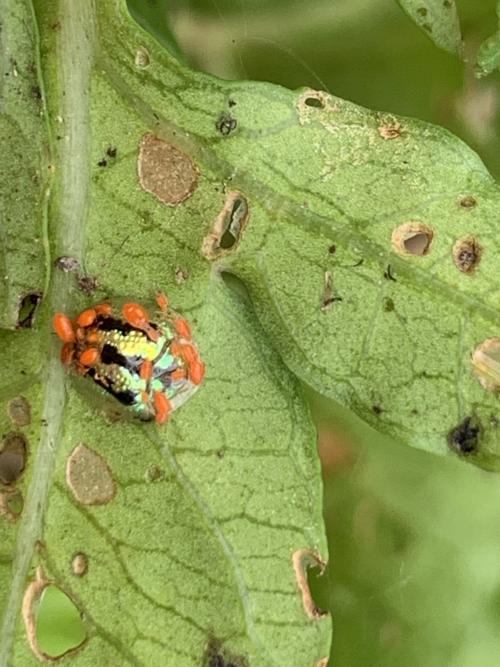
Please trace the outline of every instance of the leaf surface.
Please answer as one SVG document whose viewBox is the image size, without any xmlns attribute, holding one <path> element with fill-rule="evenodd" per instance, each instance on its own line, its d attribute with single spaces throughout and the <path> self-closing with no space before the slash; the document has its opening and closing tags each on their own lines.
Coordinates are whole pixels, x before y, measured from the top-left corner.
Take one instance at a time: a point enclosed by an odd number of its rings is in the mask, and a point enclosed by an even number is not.
<svg viewBox="0 0 500 667">
<path fill-rule="evenodd" d="M 479 76 L 484 76 L 500 68 L 500 1 L 497 4 L 497 15 L 499 19 L 499 27 L 496 33 L 483 42 L 480 47 L 477 56 L 477 72 Z"/>
<path fill-rule="evenodd" d="M 10 25 L 13 47 L 41 58 L 42 68 L 35 73 L 43 84 L 42 117 L 51 145 L 33 141 L 32 154 L 17 157 L 23 168 L 39 159 L 44 176 L 40 183 L 42 237 L 37 256 L 49 272 L 36 319 L 27 331 L 2 331 L 2 433 L 15 433 L 27 443 L 27 463 L 22 476 L 0 486 L 0 665 L 35 665 L 48 644 L 36 641 L 36 614 L 29 598 L 40 581 L 62 589 L 82 614 L 87 641 L 66 659 L 73 664 L 198 665 L 220 662 L 240 665 L 315 665 L 329 653 L 330 618 L 307 616 L 293 557 L 301 549 L 326 557 L 321 508 L 321 484 L 312 423 L 299 388 L 264 334 L 245 295 L 228 286 L 199 250 L 225 200 L 222 177 L 201 160 L 204 144 L 188 140 L 174 124 L 174 108 L 162 128 L 143 94 L 146 87 L 160 97 L 162 113 L 168 108 L 163 83 L 180 82 L 177 67 L 147 70 L 162 49 L 131 20 L 123 2 L 74 5 L 73 2 L 37 3 L 35 17 L 28 2 L 11 4 L 17 18 Z M 191 322 L 208 374 L 198 394 L 162 429 L 125 418 L 112 421 L 102 413 L 106 405 L 93 383 L 67 376 L 59 360 L 60 347 L 50 329 L 54 310 L 74 315 L 87 306 L 105 299 L 136 299 L 148 305 L 158 288 L 168 292 L 171 304 Z M 183 164 L 195 159 L 196 181 L 184 202 L 169 207 L 139 185 L 140 142 L 153 131 L 166 135 L 184 152 Z M 92 462 L 87 471 L 110 493 L 91 505 L 77 493 L 68 469 L 76 451 L 84 451 Z M 30 404 L 30 423 L 14 423 L 9 405 L 21 395 Z M 129 70 L 139 75 L 132 89 L 122 87 Z M 25 262 L 20 239 L 16 265 L 22 277 Z M 16 293 L 21 289 L 11 274 L 6 287 Z M 39 217 L 26 203 L 25 216 L 32 222 Z M 125 65 L 118 56 L 124 47 L 132 58 Z M 31 26 L 27 37 L 17 35 L 18 25 Z M 186 69 L 183 76 L 188 89 L 190 74 Z"/>
<path fill-rule="evenodd" d="M 408 15 L 437 46 L 455 55 L 460 55 L 462 50 L 462 40 L 458 13 L 455 0 L 397 0 L 399 5 Z"/>
</svg>

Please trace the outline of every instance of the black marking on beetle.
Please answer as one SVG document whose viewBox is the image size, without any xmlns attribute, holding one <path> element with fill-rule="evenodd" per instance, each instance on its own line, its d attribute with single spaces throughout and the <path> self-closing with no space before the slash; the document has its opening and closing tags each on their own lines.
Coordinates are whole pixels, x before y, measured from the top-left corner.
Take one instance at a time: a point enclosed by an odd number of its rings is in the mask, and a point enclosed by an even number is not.
<svg viewBox="0 0 500 667">
<path fill-rule="evenodd" d="M 114 346 L 109 344 L 105 344 L 101 351 L 101 359 L 102 363 L 107 364 L 116 364 L 123 367 L 127 366 L 127 358 L 119 352 Z"/>
<path fill-rule="evenodd" d="M 450 448 L 462 455 L 468 455 L 476 452 L 478 447 L 481 434 L 481 426 L 478 420 L 474 416 L 469 416 L 464 418 L 462 422 L 452 429 L 449 433 L 447 438 Z"/>
<path fill-rule="evenodd" d="M 90 378 L 114 397 L 121 403 L 125 405 L 130 405 L 134 404 L 135 397 L 133 392 L 128 390 L 124 392 L 116 392 L 106 379 L 99 376 L 95 368 L 90 368 L 87 373 Z"/>
<path fill-rule="evenodd" d="M 97 318 L 98 328 L 103 331 L 110 331 L 115 330 L 125 335 L 126 335 L 133 331 L 139 331 L 137 329 L 128 323 L 118 319 L 108 316 L 98 316 Z"/>
</svg>

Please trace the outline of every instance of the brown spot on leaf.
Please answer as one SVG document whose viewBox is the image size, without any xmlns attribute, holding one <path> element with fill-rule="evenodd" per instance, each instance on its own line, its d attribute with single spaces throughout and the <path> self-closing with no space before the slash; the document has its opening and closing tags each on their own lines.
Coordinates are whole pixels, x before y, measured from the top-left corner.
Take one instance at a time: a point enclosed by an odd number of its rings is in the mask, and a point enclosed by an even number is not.
<svg viewBox="0 0 500 667">
<path fill-rule="evenodd" d="M 477 203 L 475 198 L 471 195 L 460 198 L 459 203 L 459 205 L 463 208 L 467 210 L 471 210 L 475 207 Z"/>
<path fill-rule="evenodd" d="M 90 294 L 94 291 L 100 288 L 100 282 L 96 277 L 92 276 L 79 274 L 77 278 L 77 283 L 80 290 L 88 294 Z"/>
<path fill-rule="evenodd" d="M 383 124 L 378 127 L 378 132 L 381 137 L 385 140 L 389 140 L 396 139 L 400 138 L 404 131 L 400 123 L 389 123 L 387 124 Z"/>
<path fill-rule="evenodd" d="M 481 258 L 482 249 L 473 236 L 467 236 L 457 241 L 453 248 L 452 255 L 455 264 L 459 270 L 467 274 L 472 274 L 477 267 Z"/>
<path fill-rule="evenodd" d="M 146 470 L 145 477 L 146 482 L 155 482 L 162 481 L 165 477 L 165 471 L 157 465 L 152 465 Z"/>
<path fill-rule="evenodd" d="M 65 273 L 77 271 L 79 268 L 79 263 L 77 259 L 71 256 L 59 256 L 54 262 L 54 266 Z"/>
<path fill-rule="evenodd" d="M 328 667 L 329 657 L 327 656 L 319 661 L 316 666 L 317 667 Z"/>
<path fill-rule="evenodd" d="M 318 608 L 313 599 L 311 593 L 307 577 L 307 570 L 312 567 L 319 568 L 321 574 L 325 571 L 326 563 L 319 555 L 308 549 L 300 549 L 293 554 L 292 561 L 298 587 L 301 593 L 304 609 L 308 617 L 314 620 L 319 620 L 327 615 L 327 612 Z"/>
<path fill-rule="evenodd" d="M 477 346 L 472 355 L 472 363 L 473 369 L 481 384 L 486 390 L 495 392 L 500 390 L 500 338 L 489 338 Z"/>
<path fill-rule="evenodd" d="M 342 302 L 342 297 L 334 294 L 332 273 L 329 271 L 325 271 L 324 276 L 324 283 L 323 294 L 321 302 L 321 309 L 324 313 L 329 310 L 335 302 Z"/>
<path fill-rule="evenodd" d="M 20 517 L 23 507 L 23 496 L 21 492 L 17 490 L 7 490 L 9 491 L 0 492 L 0 517 L 1 517 L 11 522 L 15 522 Z"/>
<path fill-rule="evenodd" d="M 199 173 L 191 158 L 167 142 L 157 137 L 151 133 L 147 133 L 141 138 L 138 161 L 138 168 L 139 180 L 142 188 L 167 205 L 174 206 L 179 204 L 190 196 L 196 187 Z"/>
<path fill-rule="evenodd" d="M 83 444 L 79 444 L 73 451 L 67 460 L 66 475 L 67 483 L 77 500 L 84 505 L 96 505 L 108 503 L 113 499 L 116 490 L 114 481 L 110 470 L 105 460 L 97 453 Z"/>
<path fill-rule="evenodd" d="M 204 652 L 203 667 L 248 667 L 248 661 L 242 656 L 229 653 L 228 651 L 220 641 L 214 638 L 210 638 Z"/>
<path fill-rule="evenodd" d="M 10 432 L 0 441 L 0 483 L 8 485 L 15 483 L 24 470 L 26 461 L 27 449 L 27 442 L 24 436 L 20 433 Z"/>
<path fill-rule="evenodd" d="M 29 403 L 25 397 L 21 396 L 17 396 L 9 401 L 7 408 L 7 412 L 10 419 L 14 426 L 20 427 L 29 425 L 31 421 L 31 408 Z"/>
<path fill-rule="evenodd" d="M 178 285 L 182 284 L 188 279 L 189 275 L 188 271 L 184 268 L 178 266 L 175 270 L 175 281 Z"/>
<path fill-rule="evenodd" d="M 433 230 L 427 225 L 418 221 L 410 221 L 394 229 L 391 239 L 394 250 L 400 255 L 409 256 L 423 256 L 429 253 L 433 237 Z"/>
<path fill-rule="evenodd" d="M 88 559 L 85 554 L 80 552 L 80 553 L 75 554 L 73 558 L 71 563 L 71 567 L 73 572 L 76 576 L 83 576 L 87 573 L 88 569 Z"/>
<path fill-rule="evenodd" d="M 247 223 L 249 215 L 249 209 L 247 200 L 240 192 L 232 191 L 227 194 L 224 205 L 213 224 L 211 232 L 204 238 L 202 246 L 202 253 L 208 259 L 212 260 L 232 252 L 237 246 L 242 236 L 244 228 Z"/>
</svg>

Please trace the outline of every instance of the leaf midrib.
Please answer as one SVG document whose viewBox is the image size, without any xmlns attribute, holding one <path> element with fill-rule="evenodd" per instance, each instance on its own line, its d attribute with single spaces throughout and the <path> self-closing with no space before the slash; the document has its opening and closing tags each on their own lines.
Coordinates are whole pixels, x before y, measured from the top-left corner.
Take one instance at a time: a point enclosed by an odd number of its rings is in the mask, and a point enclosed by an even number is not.
<svg viewBox="0 0 500 667">
<path fill-rule="evenodd" d="M 95 10 L 93 2 L 73 3 L 69 0 L 60 0 L 58 5 L 59 37 L 57 53 L 59 80 L 61 91 L 61 114 L 66 130 L 64 141 L 60 142 L 58 167 L 61 174 L 57 203 L 53 210 L 57 211 L 57 247 L 60 252 L 78 258 L 83 257 L 90 168 L 89 123 L 89 88 L 95 41 Z M 58 344 L 52 343 L 44 376 L 44 399 L 41 422 L 41 433 L 31 472 L 32 480 L 28 491 L 16 542 L 16 553 L 12 564 L 11 587 L 0 632 L 0 667 L 6 667 L 10 656 L 27 576 L 37 541 L 41 535 L 43 517 L 52 480 L 65 402 L 65 374 L 59 359 Z M 70 297 L 70 284 L 63 272 L 57 272 L 52 279 L 44 303 L 53 309 L 64 309 Z M 35 27 L 37 57 L 40 52 L 40 40 L 33 2 L 29 6 Z M 49 183 L 46 191 L 45 204 L 46 208 L 51 190 Z M 44 246 L 48 248 L 48 227 Z M 39 67 L 39 77 L 43 76 Z"/>
</svg>

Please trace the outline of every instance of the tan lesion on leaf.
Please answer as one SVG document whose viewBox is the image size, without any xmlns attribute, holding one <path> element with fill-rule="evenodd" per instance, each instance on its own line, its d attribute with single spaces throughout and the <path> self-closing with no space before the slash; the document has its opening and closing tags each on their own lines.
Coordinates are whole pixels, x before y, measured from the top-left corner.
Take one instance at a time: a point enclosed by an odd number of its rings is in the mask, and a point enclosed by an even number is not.
<svg viewBox="0 0 500 667">
<path fill-rule="evenodd" d="M 326 667 L 328 666 L 329 658 L 328 656 L 319 661 L 316 666 L 317 667 Z"/>
<path fill-rule="evenodd" d="M 146 133 L 141 139 L 138 158 L 138 174 L 141 187 L 146 191 L 152 194 L 163 203 L 170 206 L 176 206 L 189 197 L 195 189 L 198 181 L 199 173 L 197 168 L 190 157 L 166 141 L 150 133 Z"/>
<path fill-rule="evenodd" d="M 433 230 L 427 225 L 419 221 L 410 221 L 399 226 L 393 230 L 391 238 L 392 245 L 394 249 L 399 255 L 408 256 L 423 256 L 428 254 L 430 250 L 434 234 Z"/>
<path fill-rule="evenodd" d="M 328 616 L 328 612 L 321 609 L 316 605 L 312 597 L 307 577 L 307 570 L 312 567 L 317 567 L 322 575 L 326 567 L 326 562 L 316 553 L 308 549 L 301 549 L 294 552 L 292 559 L 293 567 L 298 587 L 301 594 L 304 609 L 308 617 L 313 620 L 319 620 L 324 617 Z"/>
<path fill-rule="evenodd" d="M 4 436 L 0 442 L 0 484 L 10 485 L 16 482 L 24 470 L 26 464 L 27 450 L 27 441 L 23 434 L 15 432 L 9 432 Z"/>
<path fill-rule="evenodd" d="M 390 123 L 379 125 L 377 129 L 380 136 L 385 140 L 391 140 L 400 138 L 403 134 L 404 130 L 401 124 L 397 122 L 393 122 L 395 123 Z"/>
<path fill-rule="evenodd" d="M 68 458 L 66 469 L 66 481 L 76 499 L 84 505 L 97 505 L 109 503 L 115 496 L 116 488 L 112 473 L 103 457 L 81 442 L 72 452 Z"/>
<path fill-rule="evenodd" d="M 36 635 L 36 608 L 38 603 L 45 588 L 50 584 L 46 578 L 41 567 L 37 567 L 36 576 L 35 580 L 30 583 L 27 588 L 24 595 L 22 605 L 22 615 L 26 630 L 28 642 L 34 654 L 42 661 L 52 661 L 53 659 L 39 648 Z"/>
<path fill-rule="evenodd" d="M 19 519 L 22 511 L 23 499 L 22 493 L 17 490 L 8 490 L 0 492 L 0 517 L 8 521 L 13 523 Z"/>
<path fill-rule="evenodd" d="M 21 396 L 17 396 L 10 400 L 7 407 L 7 411 L 9 418 L 14 426 L 20 427 L 29 425 L 31 421 L 31 408 L 29 403 L 25 397 Z"/>
<path fill-rule="evenodd" d="M 230 253 L 235 250 L 239 243 L 249 218 L 249 208 L 247 199 L 243 194 L 237 191 L 232 191 L 227 194 L 223 207 L 216 218 L 208 235 L 203 239 L 202 248 L 202 253 L 208 260 L 213 260 Z"/>
</svg>

